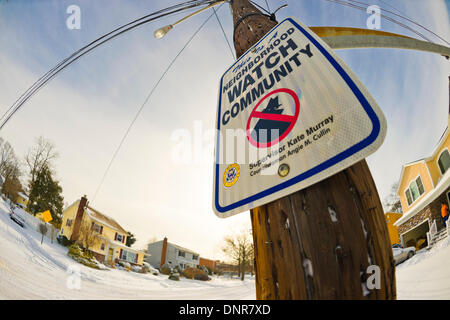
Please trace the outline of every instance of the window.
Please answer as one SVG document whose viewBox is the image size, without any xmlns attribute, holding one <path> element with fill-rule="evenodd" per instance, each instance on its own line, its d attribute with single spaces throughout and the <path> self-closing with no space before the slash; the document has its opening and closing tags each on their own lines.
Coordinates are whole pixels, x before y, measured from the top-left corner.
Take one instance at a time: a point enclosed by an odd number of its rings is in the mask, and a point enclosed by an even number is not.
<svg viewBox="0 0 450 320">
<path fill-rule="evenodd" d="M 183 251 L 179 251 L 178 254 L 178 256 L 185 257 L 185 252 Z"/>
<path fill-rule="evenodd" d="M 124 239 L 123 235 L 119 234 L 117 234 L 116 240 L 120 242 L 123 242 L 123 237 Z"/>
<path fill-rule="evenodd" d="M 101 226 L 97 224 L 94 224 L 93 227 L 93 231 L 99 233 L 100 233 L 101 229 Z"/>
<path fill-rule="evenodd" d="M 417 185 L 417 186 L 419 190 L 419 194 L 422 195 L 424 192 L 424 187 L 421 180 L 420 176 L 415 180 Z"/>
<path fill-rule="evenodd" d="M 438 165 L 441 172 L 443 175 L 447 171 L 450 166 L 450 155 L 448 150 L 444 150 L 439 157 L 438 161 Z"/>
<path fill-rule="evenodd" d="M 412 198 L 411 193 L 409 189 L 407 189 L 406 192 L 406 194 L 408 205 L 411 205 L 413 201 Z"/>
<path fill-rule="evenodd" d="M 137 262 L 137 254 L 129 251 L 123 250 L 122 253 L 121 259 L 126 261 L 134 263 Z"/>
<path fill-rule="evenodd" d="M 192 258 L 193 260 L 197 260 L 198 259 L 198 255 L 193 255 Z"/>
<path fill-rule="evenodd" d="M 105 249 L 105 245 L 103 242 L 101 245 L 101 250 L 104 251 Z"/>
<path fill-rule="evenodd" d="M 66 226 L 70 227 L 72 224 L 72 220 L 71 219 L 67 219 L 66 222 Z"/>
<path fill-rule="evenodd" d="M 408 205 L 410 205 L 420 197 L 425 192 L 423 184 L 420 176 L 417 177 L 417 178 L 410 183 L 409 187 L 405 192 L 406 197 L 407 199 Z"/>
</svg>

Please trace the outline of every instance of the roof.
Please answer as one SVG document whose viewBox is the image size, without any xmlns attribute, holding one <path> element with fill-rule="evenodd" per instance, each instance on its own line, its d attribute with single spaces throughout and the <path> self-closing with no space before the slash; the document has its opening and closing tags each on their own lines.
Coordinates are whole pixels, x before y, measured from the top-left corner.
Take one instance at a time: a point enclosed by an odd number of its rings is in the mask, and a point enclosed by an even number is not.
<svg viewBox="0 0 450 320">
<path fill-rule="evenodd" d="M 115 240 L 112 240 L 99 235 L 97 235 L 97 237 L 108 242 L 113 245 L 116 246 L 123 248 L 128 251 L 129 251 L 142 254 L 149 256 L 151 256 L 151 254 L 146 253 L 144 250 L 140 250 L 129 247 L 122 243 Z"/>
<path fill-rule="evenodd" d="M 118 223 L 112 218 L 108 216 L 103 214 L 89 206 L 86 206 L 86 210 L 85 211 L 88 215 L 88 216 L 94 220 L 107 226 L 115 230 L 126 234 L 128 232 L 122 228 L 119 223 Z"/>
<path fill-rule="evenodd" d="M 415 215 L 420 211 L 426 206 L 439 197 L 450 185 L 450 170 L 447 171 L 437 184 L 434 189 L 427 194 L 412 208 L 408 211 L 403 214 L 404 215 L 393 224 L 396 226 L 398 226 L 406 221 Z"/>
<path fill-rule="evenodd" d="M 432 153 L 429 157 L 427 157 L 407 163 L 402 166 L 401 172 L 399 180 L 398 188 L 400 188 L 401 181 L 403 177 L 405 167 L 411 166 L 420 163 L 425 163 L 431 160 L 435 157 L 437 153 L 440 149 L 443 143 L 446 139 L 449 133 L 449 127 L 447 126 L 438 143 L 435 147 Z M 397 194 L 399 191 L 399 189 L 397 189 Z M 450 116 L 449 118 L 449 123 L 450 121 Z"/>
<path fill-rule="evenodd" d="M 191 250 L 177 245 L 170 242 L 167 243 L 169 244 L 181 251 L 183 251 L 197 255 L 198 255 L 200 254 L 196 252 Z"/>
<path fill-rule="evenodd" d="M 27 200 L 29 200 L 29 197 L 25 194 L 21 192 L 18 192 L 18 195 Z"/>
</svg>

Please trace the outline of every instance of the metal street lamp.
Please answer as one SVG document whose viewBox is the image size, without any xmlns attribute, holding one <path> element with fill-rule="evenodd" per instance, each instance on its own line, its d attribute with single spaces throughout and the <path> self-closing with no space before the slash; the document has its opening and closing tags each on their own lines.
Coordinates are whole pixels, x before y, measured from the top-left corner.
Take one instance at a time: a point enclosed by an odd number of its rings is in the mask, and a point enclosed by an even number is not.
<svg viewBox="0 0 450 320">
<path fill-rule="evenodd" d="M 177 25 L 195 15 L 211 8 L 215 6 L 223 3 L 228 1 L 217 1 L 197 11 L 196 11 L 181 19 L 172 24 L 162 27 L 156 30 L 154 33 L 155 38 L 159 39 L 163 37 L 172 29 Z"/>
</svg>

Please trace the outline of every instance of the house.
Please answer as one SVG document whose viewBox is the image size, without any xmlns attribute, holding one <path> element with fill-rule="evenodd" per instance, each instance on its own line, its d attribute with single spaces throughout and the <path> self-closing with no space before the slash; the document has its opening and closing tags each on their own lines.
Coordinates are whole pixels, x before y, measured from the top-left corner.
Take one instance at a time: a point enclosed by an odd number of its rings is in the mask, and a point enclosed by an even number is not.
<svg viewBox="0 0 450 320">
<path fill-rule="evenodd" d="M 213 260 L 201 257 L 200 257 L 199 261 L 199 265 L 202 266 L 206 267 L 213 272 L 216 272 L 217 270 L 217 264 L 221 261 L 217 260 Z"/>
<path fill-rule="evenodd" d="M 133 265 L 143 265 L 145 252 L 133 249 L 125 245 L 126 243 L 127 232 L 112 218 L 89 206 L 87 199 L 84 195 L 81 199 L 76 201 L 67 208 L 63 213 L 60 235 L 65 237 L 82 245 L 83 232 L 92 233 L 96 240 L 89 249 L 98 261 L 110 263 L 121 261 L 126 261 Z"/>
<path fill-rule="evenodd" d="M 450 158 L 449 150 L 450 146 L 449 128 L 447 123 L 446 129 L 432 152 L 428 157 L 406 164 L 402 168 L 398 190 L 397 192 L 400 198 L 403 211 L 402 217 L 397 220 L 393 225 L 398 227 L 401 242 L 403 246 L 415 246 L 420 239 L 424 239 L 428 245 L 428 239 L 427 235 L 434 222 L 438 231 L 443 228 L 443 224 L 440 212 L 441 202 L 450 203 Z M 448 122 L 450 122 L 450 111 L 449 109 Z"/>
<path fill-rule="evenodd" d="M 158 268 L 165 264 L 169 265 L 170 267 L 174 267 L 178 266 L 182 269 L 189 267 L 197 267 L 199 264 L 199 254 L 191 250 L 177 245 L 169 242 L 168 241 L 167 237 L 163 238 L 165 239 L 152 243 L 148 244 L 147 252 L 151 256 L 146 257 L 146 261 L 155 267 Z"/>
<path fill-rule="evenodd" d="M 233 274 L 237 275 L 240 272 L 238 264 L 234 264 L 223 262 L 218 261 L 216 264 L 216 272 L 222 274 L 226 273 L 227 274 Z M 254 273 L 254 267 L 252 263 L 245 265 L 245 272 L 248 273 Z"/>
<path fill-rule="evenodd" d="M 398 231 L 398 227 L 394 225 L 395 222 L 402 217 L 402 213 L 391 212 L 387 212 L 386 214 L 385 212 L 385 217 L 389 235 L 391 243 L 391 245 L 400 243 L 400 240 Z"/>
<path fill-rule="evenodd" d="M 18 194 L 16 202 L 22 209 L 26 209 L 28 205 L 29 201 L 29 197 L 25 194 L 21 192 L 18 192 Z"/>
</svg>

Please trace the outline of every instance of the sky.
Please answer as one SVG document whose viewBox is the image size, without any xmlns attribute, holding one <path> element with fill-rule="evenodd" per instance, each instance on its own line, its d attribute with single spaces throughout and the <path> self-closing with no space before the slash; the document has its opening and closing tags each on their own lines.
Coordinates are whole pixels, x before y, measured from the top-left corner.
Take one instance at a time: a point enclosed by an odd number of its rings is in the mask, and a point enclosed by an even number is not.
<svg viewBox="0 0 450 320">
<path fill-rule="evenodd" d="M 223 259 L 221 251 L 224 236 L 250 226 L 250 219 L 248 211 L 222 220 L 213 213 L 212 203 L 214 131 L 219 78 L 235 62 L 217 21 L 213 16 L 177 59 L 145 105 L 113 163 L 95 198 L 96 191 L 111 158 L 129 125 L 151 90 L 169 64 L 201 24 L 211 15 L 212 11 L 202 13 L 177 26 L 161 40 L 155 39 L 152 34 L 157 28 L 171 23 L 190 13 L 187 11 L 146 24 L 99 47 L 83 57 L 59 74 L 26 103 L 0 132 L 0 136 L 10 142 L 21 160 L 40 135 L 53 142 L 61 156 L 53 163 L 68 205 L 86 194 L 93 207 L 115 219 L 139 239 L 133 247 L 144 248 L 149 239 L 167 237 L 169 241 L 196 251 L 205 257 Z M 395 49 L 357 49 L 336 51 L 367 88 L 385 114 L 387 121 L 387 134 L 383 145 L 367 160 L 382 200 L 389 192 L 392 184 L 399 180 L 402 165 L 429 155 L 447 126 L 449 61 L 437 54 Z M 0 0 L 0 115 L 31 85 L 57 63 L 91 41 L 117 27 L 144 15 L 182 1 L 102 0 L 92 1 Z M 278 22 L 287 17 L 295 17 L 309 26 L 342 26 L 366 28 L 367 13 L 323 0 L 267 0 L 272 11 L 287 2 L 288 6 L 277 13 Z M 370 3 L 405 15 L 450 41 L 449 0 L 371 0 Z M 181 163 L 174 160 L 180 134 L 191 133 L 192 140 L 191 157 Z M 232 16 L 227 4 L 216 8 L 228 40 L 232 39 Z M 66 28 L 67 9 L 72 4 L 81 8 L 80 30 Z M 416 37 L 412 32 L 381 18 L 381 30 Z M 265 1 L 254 1 L 265 8 Z M 433 41 L 440 41 L 430 35 Z"/>
</svg>

